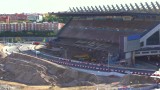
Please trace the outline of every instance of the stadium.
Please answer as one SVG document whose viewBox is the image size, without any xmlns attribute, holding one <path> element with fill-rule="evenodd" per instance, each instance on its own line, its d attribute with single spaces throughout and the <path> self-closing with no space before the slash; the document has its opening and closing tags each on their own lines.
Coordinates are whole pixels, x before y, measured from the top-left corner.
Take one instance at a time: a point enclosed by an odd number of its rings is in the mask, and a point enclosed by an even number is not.
<svg viewBox="0 0 160 90">
<path fill-rule="evenodd" d="M 61 55 L 58 55 L 62 58 L 92 63 L 103 65 L 113 66 L 120 67 L 126 67 L 135 68 L 148 69 L 157 70 L 160 66 L 160 4 L 157 2 L 153 2 L 149 3 L 132 4 L 118 5 L 96 6 L 76 7 L 70 8 L 69 11 L 55 13 L 53 12 L 49 14 L 60 16 L 66 16 L 70 18 L 70 19 L 57 35 L 56 39 L 49 42 L 49 45 L 52 47 L 61 49 Z"/>
</svg>

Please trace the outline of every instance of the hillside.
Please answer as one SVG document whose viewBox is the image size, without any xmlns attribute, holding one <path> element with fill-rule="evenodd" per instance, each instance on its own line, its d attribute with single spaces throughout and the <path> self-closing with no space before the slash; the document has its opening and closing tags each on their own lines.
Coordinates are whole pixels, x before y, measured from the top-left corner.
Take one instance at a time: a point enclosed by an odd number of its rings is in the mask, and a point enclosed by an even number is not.
<svg viewBox="0 0 160 90">
<path fill-rule="evenodd" d="M 101 77 L 86 73 L 77 71 L 72 69 L 68 67 L 63 66 L 52 63 L 46 60 L 41 59 L 30 56 L 28 56 L 21 54 L 13 54 L 9 56 L 8 56 L 5 58 L 1 58 L 0 62 L 1 66 L 0 75 L 1 79 L 8 81 L 18 82 L 21 83 L 29 85 L 54 85 L 62 87 L 77 86 L 87 86 L 94 85 L 100 83 L 111 83 L 117 81 L 119 81 L 120 78 L 102 77 Z"/>
</svg>

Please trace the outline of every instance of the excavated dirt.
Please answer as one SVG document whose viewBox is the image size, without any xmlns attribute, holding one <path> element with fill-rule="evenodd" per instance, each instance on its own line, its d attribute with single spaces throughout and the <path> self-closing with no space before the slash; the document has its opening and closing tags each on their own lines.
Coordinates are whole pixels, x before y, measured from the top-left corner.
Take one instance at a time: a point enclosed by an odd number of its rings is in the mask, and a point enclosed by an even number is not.
<svg viewBox="0 0 160 90">
<path fill-rule="evenodd" d="M 124 85 L 137 84 L 151 84 L 155 83 L 154 79 L 148 76 L 134 75 L 124 75 L 126 76 L 122 77 L 120 84 Z"/>
<path fill-rule="evenodd" d="M 53 63 L 49 62 L 49 61 L 37 58 L 30 56 L 19 54 L 13 54 L 9 56 L 5 57 L 4 56 L 6 55 L 2 52 L 0 52 L 0 54 L 3 58 L 0 58 L 0 78 L 1 80 L 17 82 L 29 85 L 48 85 L 64 87 L 68 87 L 73 86 L 71 87 L 78 86 L 90 86 L 98 84 L 109 84 L 120 81 L 121 82 L 115 85 L 129 85 L 130 83 L 135 84 L 139 84 L 154 83 L 154 80 L 151 78 L 146 76 L 128 75 L 124 76 L 123 78 L 115 77 L 110 76 L 110 77 L 101 76 L 101 77 L 86 73 L 77 71 L 72 69 L 68 67 L 63 66 Z M 3 47 L 3 45 L 0 45 L 0 51 Z M 5 87 L 7 86 L 2 86 Z"/>
<path fill-rule="evenodd" d="M 2 44 L 0 44 L 0 58 L 5 58 L 7 55 L 3 53 L 3 51 L 4 45 Z"/>
<path fill-rule="evenodd" d="M 70 68 L 55 64 L 42 59 L 40 59 L 33 57 L 23 55 L 15 54 L 13 56 L 13 54 L 3 59 L 1 59 L 0 64 L 1 62 L 0 77 L 3 81 L 4 80 L 17 82 L 29 85 L 55 85 L 63 87 L 76 86 L 87 86 L 94 85 L 100 83 L 111 83 L 115 81 L 119 81 L 120 78 L 116 78 L 116 79 L 109 77 L 101 77 L 86 73 L 77 71 Z"/>
</svg>

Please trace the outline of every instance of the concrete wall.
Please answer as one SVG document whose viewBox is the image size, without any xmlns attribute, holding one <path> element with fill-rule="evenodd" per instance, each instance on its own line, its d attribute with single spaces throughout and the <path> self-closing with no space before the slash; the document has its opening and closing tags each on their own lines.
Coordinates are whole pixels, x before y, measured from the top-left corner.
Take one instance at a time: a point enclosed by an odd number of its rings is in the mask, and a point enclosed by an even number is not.
<svg viewBox="0 0 160 90">
<path fill-rule="evenodd" d="M 124 41 L 125 39 L 124 44 L 124 52 L 128 52 L 133 51 L 140 49 L 140 40 L 138 39 L 139 40 L 134 40 L 128 41 L 125 37 Z"/>
</svg>

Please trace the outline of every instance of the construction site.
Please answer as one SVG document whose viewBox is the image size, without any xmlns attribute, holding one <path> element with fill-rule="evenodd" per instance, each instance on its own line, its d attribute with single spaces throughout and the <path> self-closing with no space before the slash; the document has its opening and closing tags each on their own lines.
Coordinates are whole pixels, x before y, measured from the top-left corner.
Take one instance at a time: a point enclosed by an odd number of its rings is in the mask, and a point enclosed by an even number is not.
<svg viewBox="0 0 160 90">
<path fill-rule="evenodd" d="M 57 64 L 41 58 L 30 55 L 24 54 L 20 51 L 17 53 L 8 54 L 4 51 L 8 51 L 11 49 L 7 49 L 10 48 L 18 46 L 7 46 L 7 48 L 2 44 L 1 43 L 0 49 L 1 51 L 0 56 L 1 54 L 0 65 L 0 78 L 1 80 L 0 84 L 0 89 L 3 90 L 97 90 L 97 88 L 100 90 L 116 90 L 119 88 L 133 87 L 137 88 L 147 86 L 151 86 L 155 84 L 155 80 L 152 78 L 148 76 L 132 75 L 125 75 L 122 77 L 112 75 L 108 76 L 106 76 L 96 75 L 76 70 L 72 68 L 62 65 Z M 44 45 L 34 46 L 36 45 L 31 45 L 31 47 L 36 47 L 36 49 L 40 49 Z"/>
<path fill-rule="evenodd" d="M 138 5 L 136 2 L 133 6 L 132 4 L 106 6 L 92 7 L 77 7 L 69 8 L 69 11 L 63 12 L 58 12 L 56 13 L 52 12 L 48 14 L 53 15 L 60 17 L 68 17 L 69 19 L 67 23 L 63 27 L 56 35 L 55 37 L 51 37 L 47 40 L 45 40 L 45 37 L 29 37 L 23 38 L 22 42 L 20 42 L 21 38 L 16 39 L 17 42 L 8 42 L 10 41 L 14 41 L 13 37 L 5 37 L 1 38 L 0 51 L 0 90 L 154 90 L 159 89 L 160 77 L 160 18 L 160 4 L 156 2 L 147 3 Z"/>
</svg>

